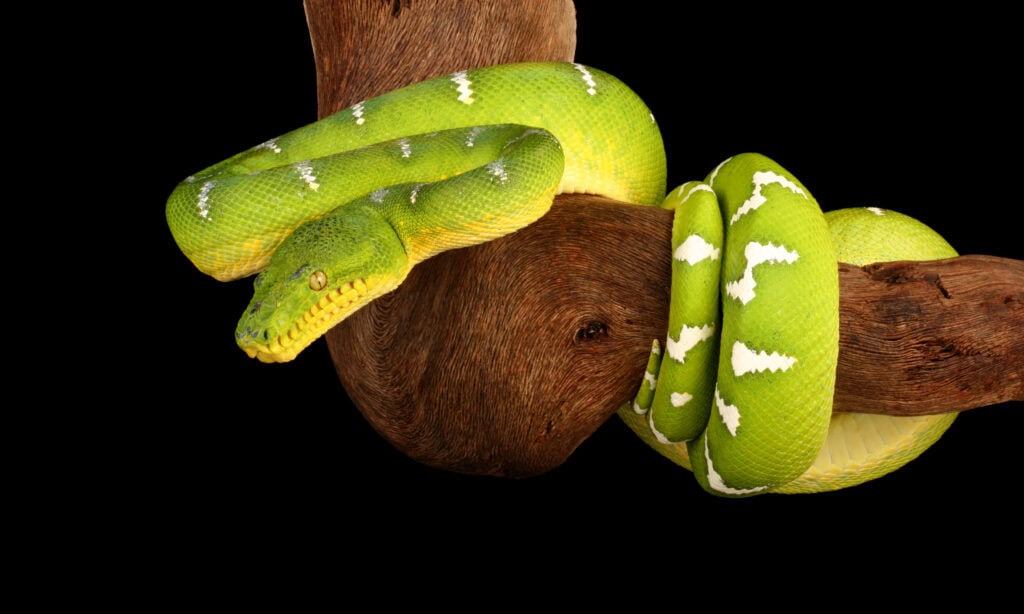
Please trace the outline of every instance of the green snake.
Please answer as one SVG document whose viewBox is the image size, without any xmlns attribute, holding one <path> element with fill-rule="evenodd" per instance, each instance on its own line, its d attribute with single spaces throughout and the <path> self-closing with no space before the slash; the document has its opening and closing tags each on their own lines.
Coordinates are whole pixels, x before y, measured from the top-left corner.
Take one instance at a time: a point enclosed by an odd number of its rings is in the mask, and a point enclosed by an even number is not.
<svg viewBox="0 0 1024 614">
<path fill-rule="evenodd" d="M 847 262 L 955 256 L 942 239 L 915 220 L 876 208 L 838 211 L 831 227 L 807 188 L 774 161 L 757 154 L 741 154 L 722 163 L 702 182 L 689 182 L 665 196 L 665 152 L 654 114 L 626 84 L 599 70 L 574 63 L 522 63 L 460 71 L 365 100 L 324 119 L 265 142 L 188 177 L 174 189 L 165 207 L 169 228 L 180 249 L 199 270 L 224 282 L 254 274 L 254 294 L 235 331 L 236 342 L 248 355 L 265 362 L 289 361 L 333 326 L 369 302 L 399 286 L 416 264 L 443 251 L 488 241 L 525 227 L 545 214 L 557 193 L 590 193 L 641 205 L 662 205 L 674 209 L 672 304 L 664 358 L 656 341 L 637 401 L 619 412 L 628 425 L 659 452 L 694 471 L 700 484 L 715 495 L 740 496 L 770 492 L 810 492 L 852 485 L 891 471 L 916 456 L 942 434 L 954 415 L 908 419 L 850 414 L 830 417 L 838 341 L 837 256 Z M 879 236 L 882 243 L 906 230 L 913 249 L 893 254 L 870 251 L 863 236 Z M 863 443 L 841 463 L 832 462 L 855 428 L 887 433 Z M 844 248 L 840 235 L 853 226 L 858 238 Z"/>
<path fill-rule="evenodd" d="M 669 328 L 664 344 L 654 341 L 644 380 L 631 407 L 621 408 L 618 414 L 642 439 L 663 455 L 692 470 L 702 488 L 716 495 L 741 497 L 769 492 L 790 493 L 822 492 L 856 485 L 893 471 L 919 455 L 945 432 L 957 414 L 910 418 L 851 413 L 830 413 L 838 345 L 837 260 L 857 265 L 880 261 L 947 258 L 957 254 L 935 231 L 907 216 L 875 207 L 842 209 L 823 214 L 806 187 L 774 161 L 756 154 L 743 154 L 722 162 L 703 182 L 687 182 L 669 194 L 662 206 L 674 210 L 672 280 Z"/>
</svg>

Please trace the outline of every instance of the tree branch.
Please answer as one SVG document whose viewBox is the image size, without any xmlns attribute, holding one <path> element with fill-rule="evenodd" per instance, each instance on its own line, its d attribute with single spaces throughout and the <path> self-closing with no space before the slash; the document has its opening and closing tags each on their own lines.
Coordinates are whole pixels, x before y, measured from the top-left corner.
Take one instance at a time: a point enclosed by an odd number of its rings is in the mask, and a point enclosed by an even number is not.
<svg viewBox="0 0 1024 614">
<path fill-rule="evenodd" d="M 327 334 L 337 372 L 349 395 L 377 431 L 409 456 L 432 466 L 468 473 L 524 476 L 554 468 L 632 396 L 642 376 L 651 339 L 664 337 L 667 319 L 671 214 L 660 209 L 616 203 L 595 197 L 560 196 L 549 214 L 527 229 L 488 244 L 443 254 L 418 266 L 398 290 L 361 310 Z M 967 257 L 932 263 L 893 263 L 860 268 L 841 265 L 841 348 L 834 410 L 910 415 L 963 410 L 1011 399 L 1024 400 L 1024 262 L 988 257 Z M 321 116 L 399 86 L 464 68 L 511 61 L 572 59 L 576 39 L 572 3 L 561 0 L 515 3 L 414 2 L 400 5 L 370 1 L 306 0 L 306 10 L 316 58 Z"/>
</svg>

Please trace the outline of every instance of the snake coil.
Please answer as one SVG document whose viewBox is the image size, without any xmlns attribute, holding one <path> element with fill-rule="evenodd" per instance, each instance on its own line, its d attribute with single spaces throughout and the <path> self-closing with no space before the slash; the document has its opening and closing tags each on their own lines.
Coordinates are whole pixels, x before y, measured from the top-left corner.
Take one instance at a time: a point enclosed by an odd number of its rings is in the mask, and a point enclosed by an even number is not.
<svg viewBox="0 0 1024 614">
<path fill-rule="evenodd" d="M 909 248 L 888 259 L 956 255 L 941 238 L 916 221 L 878 209 L 843 210 L 829 223 L 806 187 L 777 163 L 759 154 L 741 154 L 722 163 L 702 182 L 688 182 L 665 197 L 665 153 L 654 116 L 639 97 L 614 76 L 576 63 L 523 63 L 460 71 L 363 101 L 322 120 L 267 141 L 185 179 L 171 194 L 166 205 L 167 224 L 180 248 L 200 271 L 225 281 L 255 274 L 253 297 L 236 327 L 236 342 L 249 355 L 268 362 L 290 360 L 330 328 L 367 303 L 399 286 L 416 263 L 443 251 L 491 240 L 531 224 L 548 210 L 556 192 L 581 192 L 674 209 L 672 304 L 664 357 L 657 341 L 636 402 L 619 413 L 640 436 L 661 453 L 692 470 L 703 487 L 714 494 L 738 496 L 768 492 L 806 492 L 848 486 L 885 473 L 913 458 L 942 434 L 953 415 L 892 422 L 881 416 L 864 417 L 877 430 L 890 432 L 841 463 L 832 463 L 840 444 L 853 436 L 846 419 L 830 417 L 838 342 L 838 283 L 836 258 L 886 259 L 887 254 L 844 248 L 832 240 L 837 229 L 863 224 L 864 214 L 876 218 L 866 235 L 903 231 Z"/>
</svg>

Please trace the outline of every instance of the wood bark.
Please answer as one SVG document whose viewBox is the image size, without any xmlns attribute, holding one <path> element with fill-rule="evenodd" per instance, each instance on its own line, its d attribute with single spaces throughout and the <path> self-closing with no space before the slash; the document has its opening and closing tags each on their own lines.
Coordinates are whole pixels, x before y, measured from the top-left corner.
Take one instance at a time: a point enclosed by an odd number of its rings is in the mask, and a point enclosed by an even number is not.
<svg viewBox="0 0 1024 614">
<path fill-rule="evenodd" d="M 667 322 L 670 213 L 589 196 L 559 196 L 548 215 L 527 229 L 487 244 L 446 253 L 419 265 L 397 291 L 372 303 L 330 331 L 327 340 L 337 373 L 354 403 L 382 436 L 409 456 L 428 465 L 466 473 L 512 476 L 534 475 L 555 467 L 635 393 L 652 339 L 664 337 Z M 861 268 L 841 264 L 841 343 L 834 410 L 907 415 L 966 410 L 1024 396 L 1024 261 L 978 256 L 927 263 L 888 263 Z M 469 3 L 450 0 L 396 2 L 305 0 L 317 69 L 321 116 L 402 85 L 462 69 L 510 61 L 572 60 L 575 41 L 574 9 L 568 0 Z"/>
</svg>

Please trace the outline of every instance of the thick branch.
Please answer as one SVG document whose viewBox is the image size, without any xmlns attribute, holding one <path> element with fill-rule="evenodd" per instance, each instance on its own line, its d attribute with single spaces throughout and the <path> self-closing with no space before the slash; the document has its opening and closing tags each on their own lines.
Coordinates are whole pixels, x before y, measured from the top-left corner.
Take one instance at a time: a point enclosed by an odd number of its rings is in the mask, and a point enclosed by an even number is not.
<svg viewBox="0 0 1024 614">
<path fill-rule="evenodd" d="M 571 0 L 551 0 L 516 2 L 464 2 L 452 0 L 304 0 L 317 72 L 318 103 L 322 116 L 365 99 L 418 81 L 468 68 L 502 63 L 532 61 L 570 61 L 573 57 L 576 39 L 575 10 Z"/>
<path fill-rule="evenodd" d="M 329 333 L 328 342 L 339 376 L 354 402 L 383 437 L 415 459 L 434 466 L 471 473 L 526 476 L 554 468 L 636 391 L 651 340 L 666 334 L 670 216 L 664 210 L 613 203 L 592 197 L 560 197 L 549 214 L 528 229 L 485 245 L 444 254 L 418 266 L 398 290 L 361 310 Z M 1023 341 L 1009 332 L 1024 330 L 1024 262 L 977 257 L 926 264 L 892 264 L 862 269 L 841 266 L 842 335 L 835 410 L 903 414 L 961 410 L 1024 397 Z M 408 82 L 473 66 L 531 59 L 571 60 L 574 41 L 571 3 L 559 0 L 517 3 L 514 11 L 504 2 L 468 4 L 451 1 L 412 2 L 396 13 L 390 3 L 306 0 L 317 65 L 322 115 Z M 409 46 L 412 40 L 437 40 L 440 44 Z M 538 52 L 537 42 L 557 43 Z"/>
<path fill-rule="evenodd" d="M 880 263 L 861 268 L 840 264 L 841 301 L 840 305 L 841 345 L 834 406 L 835 411 L 915 415 L 965 410 L 1012 400 L 1024 400 L 1024 296 L 1024 261 L 986 256 L 968 256 L 941 261 Z"/>
</svg>

